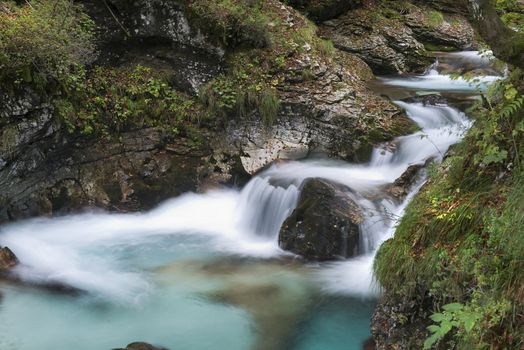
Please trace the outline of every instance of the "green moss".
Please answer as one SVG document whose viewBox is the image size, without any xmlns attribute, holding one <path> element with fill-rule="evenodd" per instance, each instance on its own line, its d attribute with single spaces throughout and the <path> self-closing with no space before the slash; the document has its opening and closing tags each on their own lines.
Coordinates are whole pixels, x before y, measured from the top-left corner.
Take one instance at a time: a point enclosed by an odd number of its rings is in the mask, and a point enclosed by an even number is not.
<svg viewBox="0 0 524 350">
<path fill-rule="evenodd" d="M 444 21 L 444 17 L 442 13 L 434 10 L 430 10 L 432 11 L 427 12 L 426 15 L 427 24 L 431 27 L 435 28 L 441 25 Z"/>
<path fill-rule="evenodd" d="M 518 31 L 524 31 L 524 3 L 517 0 L 497 0 L 497 11 L 501 16 L 502 20 L 510 27 Z"/>
<path fill-rule="evenodd" d="M 259 0 L 252 0 L 248 1 L 238 0 L 220 0 L 216 1 L 198 0 L 191 0 L 187 5 L 193 20 L 220 44 L 233 48 L 238 46 L 257 47 L 266 47 L 271 41 L 269 26 L 270 19 L 266 14 L 264 10 L 265 1 Z"/>
<path fill-rule="evenodd" d="M 273 89 L 265 89 L 260 95 L 259 100 L 257 104 L 257 108 L 262 118 L 263 122 L 267 125 L 273 124 L 277 117 L 280 110 L 280 101 L 276 93 Z"/>
<path fill-rule="evenodd" d="M 326 56 L 331 57 L 333 56 L 335 52 L 335 48 L 333 42 L 330 40 L 322 40 L 320 41 L 319 42 L 318 49 L 322 54 Z"/>
</svg>

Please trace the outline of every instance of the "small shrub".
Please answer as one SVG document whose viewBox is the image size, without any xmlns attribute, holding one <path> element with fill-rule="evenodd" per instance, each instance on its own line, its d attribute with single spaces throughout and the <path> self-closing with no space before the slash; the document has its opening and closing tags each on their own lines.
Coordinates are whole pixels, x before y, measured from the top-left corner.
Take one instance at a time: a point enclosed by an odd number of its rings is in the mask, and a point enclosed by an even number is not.
<svg viewBox="0 0 524 350">
<path fill-rule="evenodd" d="M 66 98 L 56 100 L 55 106 L 60 116 L 70 131 L 88 135 L 93 134 L 105 136 L 116 135 L 127 130 L 151 126 L 158 127 L 166 131 L 177 133 L 185 123 L 194 122 L 199 115 L 194 109 L 194 101 L 173 89 L 152 70 L 143 66 L 138 66 L 133 69 L 127 68 L 114 68 L 96 67 L 86 78 L 78 83 L 74 93 L 69 94 Z"/>
<path fill-rule="evenodd" d="M 0 8 L 0 81 L 25 81 L 41 88 L 51 81 L 63 83 L 68 80 L 70 75 L 83 71 L 78 67 L 95 59 L 94 34 L 94 24 L 83 11 L 81 7 L 68 0 L 57 0 L 55 1 L 31 1 L 22 6 L 17 6 L 12 3 L 3 2 Z"/>
<path fill-rule="evenodd" d="M 333 56 L 335 52 L 335 48 L 333 42 L 330 40 L 320 40 L 318 45 L 318 49 L 320 52 L 322 54 L 327 57 L 333 57 Z"/>
<path fill-rule="evenodd" d="M 280 101 L 276 93 L 273 89 L 268 88 L 263 90 L 260 94 L 258 104 L 258 110 L 262 118 L 263 122 L 267 125 L 272 125 L 277 118 L 280 108 Z"/>
<path fill-rule="evenodd" d="M 189 2 L 188 7 L 195 21 L 214 38 L 221 44 L 233 48 L 239 46 L 245 46 L 259 48 L 268 46 L 270 42 L 269 29 L 268 31 L 269 19 L 262 10 L 264 2 L 261 0 L 251 0 L 247 1 L 235 0 L 220 0 L 216 1 L 198 0 L 193 0 Z"/>
<path fill-rule="evenodd" d="M 441 25 L 444 21 L 444 17 L 442 13 L 437 11 L 429 11 L 426 15 L 427 22 L 429 26 L 435 28 Z"/>
</svg>

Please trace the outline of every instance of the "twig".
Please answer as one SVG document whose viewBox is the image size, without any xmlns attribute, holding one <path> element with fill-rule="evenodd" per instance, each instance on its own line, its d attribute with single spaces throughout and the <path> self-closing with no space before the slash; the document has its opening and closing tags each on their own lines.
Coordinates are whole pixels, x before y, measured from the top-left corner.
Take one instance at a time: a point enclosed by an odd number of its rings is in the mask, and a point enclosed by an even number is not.
<svg viewBox="0 0 524 350">
<path fill-rule="evenodd" d="M 125 33 L 127 37 L 131 37 L 131 35 L 129 32 L 118 19 L 114 13 L 111 9 L 106 0 L 103 0 L 104 3 L 106 7 L 116 22 L 124 32 Z"/>
</svg>

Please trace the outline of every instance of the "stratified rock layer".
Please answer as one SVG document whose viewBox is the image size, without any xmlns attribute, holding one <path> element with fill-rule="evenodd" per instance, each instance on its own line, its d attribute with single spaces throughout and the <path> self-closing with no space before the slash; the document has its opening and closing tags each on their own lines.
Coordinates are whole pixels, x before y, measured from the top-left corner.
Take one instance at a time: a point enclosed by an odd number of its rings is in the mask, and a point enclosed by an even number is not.
<svg viewBox="0 0 524 350">
<path fill-rule="evenodd" d="M 324 22 L 323 31 L 325 36 L 331 38 L 338 49 L 354 53 L 365 61 L 373 70 L 377 74 L 394 74 L 412 72 L 421 72 L 426 69 L 431 60 L 426 50 L 471 50 L 477 47 L 474 30 L 467 20 L 460 14 L 441 13 L 424 5 L 406 4 L 404 8 L 388 9 L 379 4 L 370 3 L 363 7 L 349 11 L 337 18 Z"/>
</svg>

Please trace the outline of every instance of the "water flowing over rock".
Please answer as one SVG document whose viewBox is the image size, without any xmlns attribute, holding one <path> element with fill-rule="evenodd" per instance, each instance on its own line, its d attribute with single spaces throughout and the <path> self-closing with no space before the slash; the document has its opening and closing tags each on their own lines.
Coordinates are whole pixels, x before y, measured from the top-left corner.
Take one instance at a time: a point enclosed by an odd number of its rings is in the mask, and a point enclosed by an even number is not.
<svg viewBox="0 0 524 350">
<path fill-rule="evenodd" d="M 299 189 L 293 184 L 283 187 L 271 184 L 269 178 L 254 177 L 243 189 L 238 207 L 241 214 L 241 225 L 249 232 L 262 237 L 276 237 L 283 222 L 291 212 L 296 205 L 299 194 Z"/>
<path fill-rule="evenodd" d="M 329 64 L 317 62 L 295 62 L 295 66 L 290 69 L 288 79 L 279 86 L 282 108 L 280 115 L 272 126 L 265 125 L 258 119 L 232 123 L 227 130 L 226 144 L 215 148 L 222 149 L 234 144 L 239 144 L 242 163 L 248 173 L 255 174 L 277 159 L 302 159 L 313 154 L 323 154 L 333 158 L 362 162 L 367 160 L 374 145 L 390 140 L 407 132 L 414 125 L 396 106 L 389 101 L 376 95 L 366 84 L 373 76 L 371 70 L 361 59 L 349 53 L 337 52 L 335 60 Z M 306 80 L 302 77 L 305 71 L 312 74 L 312 78 Z M 224 142 L 219 139 L 214 142 Z"/>
<path fill-rule="evenodd" d="M 283 224 L 280 232 L 279 243 L 282 248 L 293 252 L 311 260 L 327 260 L 352 257 L 358 253 L 359 231 L 359 225 L 363 219 L 360 209 L 356 203 L 349 197 L 348 188 L 319 179 L 311 179 L 305 181 L 297 208 Z"/>
</svg>

